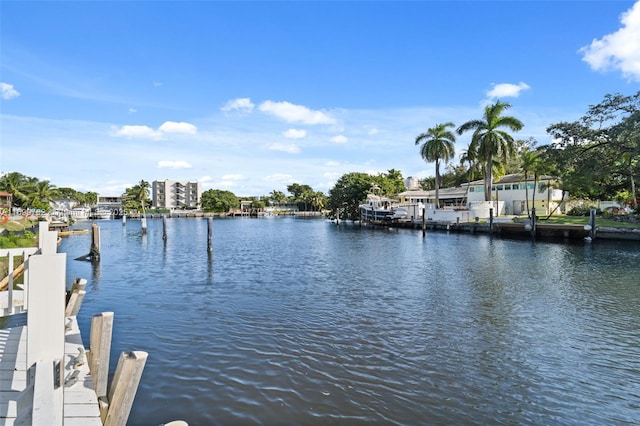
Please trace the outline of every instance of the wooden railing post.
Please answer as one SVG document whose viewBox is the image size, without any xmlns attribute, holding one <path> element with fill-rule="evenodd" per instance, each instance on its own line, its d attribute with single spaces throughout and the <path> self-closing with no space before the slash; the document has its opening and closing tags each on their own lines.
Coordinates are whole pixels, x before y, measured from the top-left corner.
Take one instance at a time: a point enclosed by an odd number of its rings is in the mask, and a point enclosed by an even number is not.
<svg viewBox="0 0 640 426">
<path fill-rule="evenodd" d="M 125 426 L 130 412 L 137 389 L 148 355 L 146 352 L 140 351 L 122 352 L 121 354 L 114 375 L 109 393 L 109 405 L 107 415 L 103 422 L 104 426 Z"/>
<path fill-rule="evenodd" d="M 63 417 L 63 386 L 60 386 L 60 378 L 54 375 L 54 363 L 64 359 L 66 258 L 66 253 L 32 256 L 27 260 L 29 303 L 27 310 L 27 320 L 28 326 L 26 367 L 36 364 L 34 397 L 33 424 L 61 425 Z M 60 367 L 56 371 L 62 371 Z M 46 423 L 40 423 L 46 419 Z M 38 415 L 40 420 L 36 421 Z"/>
<path fill-rule="evenodd" d="M 89 365 L 96 393 L 98 398 L 107 396 L 107 389 L 110 355 L 114 312 L 104 312 L 99 314 L 93 315 L 91 322 L 90 337 L 90 344 L 88 357 Z"/>
</svg>

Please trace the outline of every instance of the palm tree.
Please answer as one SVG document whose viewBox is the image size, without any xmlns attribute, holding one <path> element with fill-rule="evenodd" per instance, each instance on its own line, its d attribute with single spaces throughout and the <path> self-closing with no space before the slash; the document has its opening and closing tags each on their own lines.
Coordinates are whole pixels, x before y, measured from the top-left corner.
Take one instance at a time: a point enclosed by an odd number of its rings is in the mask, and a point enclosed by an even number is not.
<svg viewBox="0 0 640 426">
<path fill-rule="evenodd" d="M 475 178 L 475 174 L 478 169 L 478 164 L 477 153 L 470 149 L 464 149 L 460 156 L 460 164 L 463 165 L 468 162 L 469 167 L 467 171 L 467 187 L 465 193 L 465 199 L 468 195 L 470 186 L 470 182 Z"/>
<path fill-rule="evenodd" d="M 33 182 L 32 192 L 28 196 L 29 200 L 28 203 L 29 207 L 34 208 L 49 210 L 50 208 L 49 202 L 53 201 L 54 197 L 57 195 L 57 191 L 55 185 L 50 184 L 48 180 Z"/>
<path fill-rule="evenodd" d="M 514 144 L 514 139 L 507 131 L 500 129 L 505 127 L 513 131 L 518 131 L 522 129 L 523 123 L 517 118 L 510 116 L 501 116 L 502 112 L 510 107 L 510 104 L 498 101 L 495 104 L 485 107 L 483 118 L 469 121 L 463 124 L 457 129 L 457 134 L 461 134 L 469 130 L 473 130 L 472 140 L 469 149 L 477 153 L 479 161 L 484 162 L 484 189 L 485 201 L 491 201 L 491 187 L 493 180 L 492 174 L 496 160 L 504 162 L 513 150 Z"/>
<path fill-rule="evenodd" d="M 524 178 L 525 188 L 525 194 L 526 208 L 527 214 L 529 218 L 531 217 L 529 207 L 529 201 L 528 184 L 527 182 L 530 171 L 536 173 L 536 178 L 534 178 L 534 182 L 538 181 L 537 180 L 537 172 L 539 160 L 538 152 L 529 150 L 523 151 L 521 155 L 521 163 L 520 167 Z M 532 202 L 535 202 L 535 187 L 534 190 L 534 194 Z"/>
<path fill-rule="evenodd" d="M 25 175 L 17 172 L 12 172 L 2 176 L 0 179 L 0 189 L 8 192 L 12 194 L 13 204 L 19 207 L 27 207 L 29 199 L 28 194 L 30 193 L 29 180 Z"/>
<path fill-rule="evenodd" d="M 137 198 L 141 205 L 142 211 L 142 217 L 145 217 L 145 204 L 148 202 L 150 184 L 147 182 L 143 180 L 141 180 L 137 186 L 138 188 Z"/>
<path fill-rule="evenodd" d="M 451 121 L 443 124 L 438 124 L 434 127 L 428 129 L 426 133 L 422 133 L 415 138 L 415 145 L 423 144 L 420 149 L 421 156 L 427 162 L 435 162 L 435 194 L 436 208 L 440 208 L 439 201 L 440 173 L 440 162 L 442 159 L 446 163 L 454 157 L 455 149 L 454 150 L 455 139 L 455 135 L 446 128 L 456 126 Z"/>
</svg>

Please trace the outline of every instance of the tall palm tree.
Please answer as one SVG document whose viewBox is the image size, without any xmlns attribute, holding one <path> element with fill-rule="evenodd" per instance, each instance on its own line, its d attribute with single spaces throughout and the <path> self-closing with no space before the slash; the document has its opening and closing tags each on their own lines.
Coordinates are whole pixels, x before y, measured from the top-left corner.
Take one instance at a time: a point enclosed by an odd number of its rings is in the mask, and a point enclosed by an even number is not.
<svg viewBox="0 0 640 426">
<path fill-rule="evenodd" d="M 475 178 L 475 174 L 478 169 L 478 164 L 477 153 L 470 149 L 464 149 L 460 155 L 460 164 L 463 165 L 468 162 L 467 179 L 467 187 L 465 193 L 465 199 L 468 195 L 470 186 L 470 182 Z"/>
<path fill-rule="evenodd" d="M 469 148 L 476 152 L 479 160 L 484 163 L 484 189 L 485 201 L 491 201 L 491 189 L 493 177 L 494 162 L 499 161 L 504 162 L 513 151 L 514 143 L 513 137 L 506 131 L 501 129 L 505 127 L 513 131 L 520 131 L 524 125 L 520 120 L 514 117 L 501 115 L 506 109 L 510 108 L 510 104 L 498 101 L 494 104 L 486 107 L 482 119 L 471 120 L 463 124 L 457 129 L 457 134 L 461 134 L 469 130 L 473 130 L 472 140 Z"/>
<path fill-rule="evenodd" d="M 150 185 L 147 181 L 141 180 L 137 186 L 138 186 L 138 191 L 137 198 L 141 205 L 143 218 L 144 216 L 145 218 L 145 206 L 148 200 L 149 196 L 149 191 Z"/>
<path fill-rule="evenodd" d="M 540 159 L 539 158 L 538 152 L 529 150 L 523 151 L 521 155 L 521 162 L 520 167 L 524 178 L 525 188 L 525 194 L 526 208 L 527 214 L 529 218 L 531 217 L 530 212 L 529 205 L 528 178 L 530 172 L 533 172 L 537 174 L 538 164 Z M 535 187 L 534 190 L 534 194 L 532 202 L 535 202 Z M 534 178 L 534 182 L 536 182 L 538 178 Z"/>
<path fill-rule="evenodd" d="M 443 124 L 436 124 L 436 126 L 428 129 L 427 132 L 419 134 L 415 140 L 415 145 L 422 143 L 420 150 L 422 158 L 427 162 L 435 162 L 435 194 L 436 208 L 440 207 L 439 201 L 440 175 L 440 161 L 447 162 L 455 156 L 455 135 L 446 128 L 456 126 L 451 121 Z"/>
</svg>

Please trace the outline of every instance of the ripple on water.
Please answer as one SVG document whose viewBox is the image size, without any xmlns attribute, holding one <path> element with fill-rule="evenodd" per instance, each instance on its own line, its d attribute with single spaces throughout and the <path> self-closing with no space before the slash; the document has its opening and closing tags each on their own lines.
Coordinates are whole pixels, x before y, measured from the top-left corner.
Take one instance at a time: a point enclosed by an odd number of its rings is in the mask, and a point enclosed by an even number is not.
<svg viewBox="0 0 640 426">
<path fill-rule="evenodd" d="M 161 239 L 161 220 L 149 220 L 148 235 L 143 238 L 134 220 L 124 227 L 117 221 L 101 222 L 102 259 L 98 267 L 69 259 L 69 277 L 82 276 L 89 278 L 89 289 L 79 319 L 86 339 L 91 313 L 111 310 L 115 312 L 113 351 L 148 350 L 149 356 L 130 418 L 130 425 L 156 424 L 181 418 L 194 425 L 225 424 L 620 424 L 637 422 L 640 403 L 640 326 L 637 246 L 601 243 L 588 246 L 503 240 L 486 236 L 429 233 L 425 238 L 413 231 L 387 231 L 329 225 L 323 221 L 277 220 L 214 220 L 214 253 L 206 253 L 206 220 L 169 219 L 167 243 Z M 63 241 L 62 249 L 71 259 L 87 252 L 89 240 L 80 235 Z"/>
</svg>

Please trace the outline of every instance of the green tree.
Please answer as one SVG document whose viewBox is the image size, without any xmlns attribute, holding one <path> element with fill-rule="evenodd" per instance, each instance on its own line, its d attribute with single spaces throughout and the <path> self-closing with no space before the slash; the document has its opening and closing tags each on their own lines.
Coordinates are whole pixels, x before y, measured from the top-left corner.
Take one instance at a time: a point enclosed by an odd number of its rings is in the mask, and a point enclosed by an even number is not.
<svg viewBox="0 0 640 426">
<path fill-rule="evenodd" d="M 316 211 L 323 211 L 327 203 L 327 197 L 323 192 L 319 191 L 315 192 L 314 192 L 310 200 L 311 205 L 313 210 Z"/>
<path fill-rule="evenodd" d="M 150 184 L 142 179 L 138 184 L 126 189 L 122 197 L 123 208 L 125 212 L 136 211 L 141 211 L 144 216 L 145 210 L 150 207 L 151 203 L 148 192 Z"/>
<path fill-rule="evenodd" d="M 440 162 L 443 161 L 446 163 L 455 156 L 455 135 L 447 128 L 456 126 L 451 122 L 447 122 L 428 129 L 427 132 L 419 134 L 415 140 L 415 145 L 422 144 L 420 148 L 420 153 L 423 159 L 427 162 L 435 162 L 435 194 L 436 208 L 440 208 L 439 197 L 439 191 L 441 183 L 440 168 Z"/>
<path fill-rule="evenodd" d="M 201 205 L 205 211 L 214 212 L 228 212 L 232 209 L 240 207 L 240 199 L 234 194 L 227 190 L 210 189 L 202 193 Z"/>
<path fill-rule="evenodd" d="M 0 179 L 0 189 L 12 194 L 13 201 L 13 205 L 17 207 L 24 208 L 28 207 L 29 197 L 31 190 L 30 178 L 18 172 L 12 172 L 2 176 Z"/>
<path fill-rule="evenodd" d="M 550 125 L 546 130 L 554 139 L 553 143 L 545 148 L 549 162 L 560 177 L 564 186 L 573 196 L 592 199 L 604 199 L 611 198 L 621 190 L 628 189 L 637 197 L 635 185 L 636 178 L 640 173 L 640 91 L 633 95 L 607 94 L 599 104 L 590 106 L 586 114 L 574 122 L 561 122 Z"/>
<path fill-rule="evenodd" d="M 51 202 L 57 194 L 54 184 L 52 186 L 48 180 L 38 181 L 32 184 L 31 192 L 29 193 L 27 206 L 30 208 L 48 211 L 51 209 L 49 202 Z"/>
<path fill-rule="evenodd" d="M 280 205 L 286 202 L 287 198 L 286 194 L 285 193 L 281 191 L 273 190 L 269 195 L 270 200 L 276 205 Z"/>
<path fill-rule="evenodd" d="M 538 151 L 525 150 L 521 155 L 521 165 L 520 165 L 523 177 L 525 182 L 525 196 L 526 208 L 528 217 L 531 217 L 529 205 L 529 186 L 527 182 L 531 172 L 535 173 L 534 186 L 534 194 L 532 202 L 533 202 L 535 207 L 535 189 L 537 182 L 537 177 L 540 159 Z"/>
<path fill-rule="evenodd" d="M 366 173 L 355 172 L 345 174 L 339 178 L 335 185 L 329 192 L 329 199 L 328 206 L 331 217 L 339 217 L 343 219 L 356 220 L 359 218 L 359 206 L 366 198 L 372 186 L 372 176 Z"/>
<path fill-rule="evenodd" d="M 471 120 L 461 125 L 457 130 L 457 134 L 462 134 L 467 131 L 473 130 L 471 142 L 468 149 L 474 152 L 478 160 L 484 163 L 484 189 L 485 201 L 490 201 L 493 178 L 494 162 L 505 162 L 511 154 L 514 148 L 514 139 L 504 128 L 514 131 L 520 131 L 524 125 L 520 120 L 512 116 L 503 116 L 502 114 L 506 109 L 510 108 L 510 104 L 498 101 L 494 104 L 486 107 L 482 119 Z"/>
</svg>

